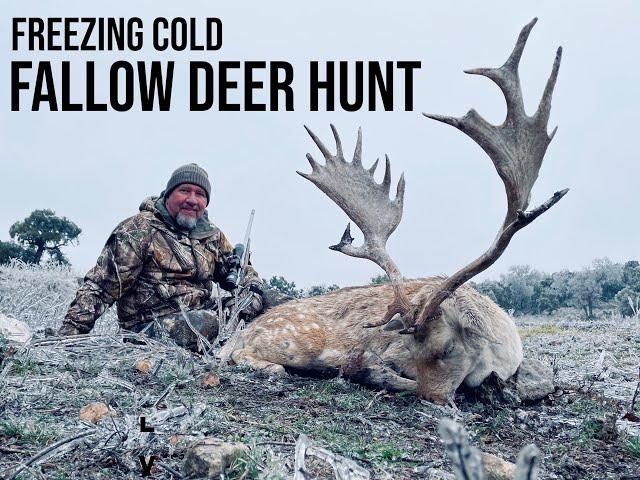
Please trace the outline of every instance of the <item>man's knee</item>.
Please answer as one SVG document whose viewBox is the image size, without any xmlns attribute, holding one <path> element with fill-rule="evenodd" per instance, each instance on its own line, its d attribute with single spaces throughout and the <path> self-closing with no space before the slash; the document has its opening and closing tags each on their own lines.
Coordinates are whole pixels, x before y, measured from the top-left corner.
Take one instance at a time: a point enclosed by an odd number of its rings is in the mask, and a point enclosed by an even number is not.
<svg viewBox="0 0 640 480">
<path fill-rule="evenodd" d="M 198 335 L 200 335 L 210 342 L 215 340 L 219 332 L 219 324 L 217 315 L 213 312 L 206 310 L 192 310 L 194 311 L 183 312 L 157 318 L 149 330 L 148 335 L 153 338 L 163 334 L 168 336 L 174 340 L 176 344 L 194 351 L 198 351 Z"/>
</svg>

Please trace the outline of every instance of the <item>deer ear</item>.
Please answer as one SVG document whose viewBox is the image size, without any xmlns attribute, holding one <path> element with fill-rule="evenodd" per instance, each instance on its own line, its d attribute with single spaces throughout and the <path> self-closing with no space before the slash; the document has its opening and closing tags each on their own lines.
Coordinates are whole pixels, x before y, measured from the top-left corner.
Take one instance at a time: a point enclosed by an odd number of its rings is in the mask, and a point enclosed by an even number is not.
<svg viewBox="0 0 640 480">
<path fill-rule="evenodd" d="M 500 343 L 487 320 L 490 316 L 490 312 L 484 310 L 478 302 L 472 301 L 471 297 L 458 294 L 459 295 L 454 294 L 452 298 L 445 302 L 441 307 L 444 311 L 448 311 L 449 318 L 458 318 L 460 326 L 466 334 L 482 338 L 493 343 Z"/>
<path fill-rule="evenodd" d="M 392 319 L 384 326 L 383 330 L 386 331 L 394 331 L 406 328 L 402 316 L 398 313 L 392 317 Z"/>
<path fill-rule="evenodd" d="M 492 343 L 500 343 L 493 330 L 489 324 L 481 317 L 474 316 L 471 312 L 463 312 L 462 325 L 466 333 L 473 335 L 478 336 Z"/>
</svg>

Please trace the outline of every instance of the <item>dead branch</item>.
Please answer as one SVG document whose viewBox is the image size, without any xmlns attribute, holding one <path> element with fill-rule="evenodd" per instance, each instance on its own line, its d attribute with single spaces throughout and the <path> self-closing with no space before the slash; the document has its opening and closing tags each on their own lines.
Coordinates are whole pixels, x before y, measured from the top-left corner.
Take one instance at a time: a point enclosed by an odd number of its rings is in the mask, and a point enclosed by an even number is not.
<svg viewBox="0 0 640 480">
<path fill-rule="evenodd" d="M 306 480 L 310 478 L 306 469 L 305 462 L 305 456 L 308 454 L 316 457 L 330 464 L 333 468 L 336 480 L 370 480 L 370 474 L 367 470 L 361 467 L 351 460 L 314 445 L 312 441 L 305 435 L 301 434 L 296 442 L 294 480 Z"/>
<path fill-rule="evenodd" d="M 88 430 L 54 443 L 39 452 L 17 468 L 8 480 L 14 480 L 20 472 L 29 466 L 41 462 L 57 453 L 62 453 L 63 450 L 70 447 L 74 442 L 88 436 L 95 434 L 97 430 Z"/>
</svg>

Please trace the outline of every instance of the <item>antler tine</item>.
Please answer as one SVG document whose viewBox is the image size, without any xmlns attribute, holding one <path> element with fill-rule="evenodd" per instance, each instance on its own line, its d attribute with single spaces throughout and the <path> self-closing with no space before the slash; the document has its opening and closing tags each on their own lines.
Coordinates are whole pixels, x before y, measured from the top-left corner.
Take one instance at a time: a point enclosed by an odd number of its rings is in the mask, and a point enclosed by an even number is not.
<svg viewBox="0 0 640 480">
<path fill-rule="evenodd" d="M 547 135 L 547 125 L 551 104 L 551 98 L 558 74 L 562 50 L 558 49 L 553 67 L 536 114 L 532 117 L 527 116 L 524 109 L 518 71 L 520 59 L 530 33 L 537 20 L 535 18 L 521 30 L 514 49 L 503 66 L 496 69 L 472 69 L 465 73 L 484 75 L 491 79 L 501 88 L 507 102 L 507 113 L 504 123 L 498 126 L 491 125 L 473 109 L 461 118 L 428 114 L 423 114 L 429 118 L 454 126 L 472 138 L 488 154 L 504 183 L 508 206 L 504 222 L 494 242 L 485 253 L 447 279 L 432 293 L 415 322 L 417 338 L 424 338 L 426 321 L 438 315 L 439 305 L 462 284 L 494 263 L 505 250 L 514 234 L 554 205 L 567 193 L 568 189 L 560 190 L 540 206 L 526 213 L 530 195 L 539 172 L 547 148 L 556 130 Z"/>
<path fill-rule="evenodd" d="M 531 22 L 524 27 L 521 31 L 515 46 L 511 54 L 505 63 L 500 68 L 478 68 L 465 70 L 465 73 L 469 74 L 486 76 L 497 84 L 504 94 L 507 105 L 508 113 L 519 114 L 524 112 L 524 105 L 520 87 L 518 71 L 519 63 L 525 46 L 531 31 L 537 20 L 535 17 Z"/>
<path fill-rule="evenodd" d="M 341 141 L 338 133 L 334 125 L 330 123 L 330 127 L 333 133 L 336 144 L 336 152 L 337 150 L 336 156 L 340 159 L 344 161 L 344 157 L 342 147 Z"/>
<path fill-rule="evenodd" d="M 551 107 L 551 100 L 556 82 L 562 55 L 562 47 L 558 47 L 551 73 L 544 90 L 543 95 L 535 115 L 534 116 L 540 123 L 546 127 L 548 123 Z M 557 126 L 549 137 L 550 141 L 557 130 Z"/>
<path fill-rule="evenodd" d="M 379 158 L 377 158 L 369 169 L 367 170 L 370 175 L 372 176 L 374 175 L 377 168 L 379 162 Z"/>
<path fill-rule="evenodd" d="M 337 251 L 341 251 L 351 245 L 354 239 L 351 235 L 350 230 L 350 223 L 348 223 L 339 243 L 334 245 L 329 246 L 329 249 Z"/>
<path fill-rule="evenodd" d="M 391 170 L 390 161 L 388 155 L 385 154 L 385 172 L 383 180 L 382 185 L 384 188 L 387 195 L 388 195 L 390 190 L 391 174 Z"/>
<path fill-rule="evenodd" d="M 396 203 L 402 205 L 404 200 L 405 189 L 406 185 L 404 177 L 404 173 L 402 173 L 398 182 L 396 192 L 396 197 L 394 201 Z"/>
<path fill-rule="evenodd" d="M 528 24 L 523 27 L 519 35 L 514 49 L 509 57 L 505 63 L 505 66 L 507 66 L 515 71 L 517 71 L 522 54 L 531 31 L 539 19 L 535 16 Z"/>
<path fill-rule="evenodd" d="M 319 164 L 315 161 L 311 155 L 312 154 L 307 153 L 306 156 L 307 159 L 310 164 L 311 168 L 312 168 L 312 172 L 317 172 L 319 169 Z M 301 175 L 303 175 L 304 176 L 305 175 L 301 173 Z"/>
<path fill-rule="evenodd" d="M 341 142 L 336 127 L 330 125 L 336 141 L 337 152 L 334 157 L 313 132 L 305 126 L 309 134 L 325 157 L 326 165 L 320 165 L 307 153 L 312 170 L 310 174 L 298 173 L 313 183 L 341 208 L 360 229 L 364 236 L 364 243 L 357 247 L 352 245 L 353 239 L 350 233 L 349 223 L 339 243 L 328 247 L 347 255 L 371 260 L 377 264 L 387 273 L 394 287 L 395 299 L 389 307 L 381 325 L 388 322 L 397 313 L 407 313 L 411 305 L 402 289 L 402 276 L 397 266 L 386 251 L 386 242 L 401 220 L 405 187 L 404 175 L 398 180 L 396 199 L 390 200 L 391 169 L 389 157 L 386 155 L 386 170 L 382 183 L 378 184 L 373 176 L 377 162 L 368 170 L 364 169 L 361 162 L 362 136 L 360 128 L 353 159 L 350 163 L 344 160 Z"/>
<path fill-rule="evenodd" d="M 314 142 L 322 153 L 326 161 L 332 160 L 333 156 L 331 153 L 318 137 L 317 137 L 313 131 L 312 131 L 305 125 L 304 127 Z M 307 154 L 307 158 L 309 158 L 310 154 Z"/>
<path fill-rule="evenodd" d="M 361 166 L 362 144 L 362 130 L 360 126 L 358 129 L 356 146 L 354 152 L 353 161 L 351 162 L 355 165 Z"/>
</svg>

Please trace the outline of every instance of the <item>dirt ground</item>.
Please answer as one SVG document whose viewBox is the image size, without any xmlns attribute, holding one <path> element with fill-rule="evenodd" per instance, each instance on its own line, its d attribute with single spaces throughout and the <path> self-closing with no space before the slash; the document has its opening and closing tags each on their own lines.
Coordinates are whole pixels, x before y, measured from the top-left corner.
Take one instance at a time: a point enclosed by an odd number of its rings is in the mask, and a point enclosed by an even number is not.
<svg viewBox="0 0 640 480">
<path fill-rule="evenodd" d="M 469 432 L 471 445 L 514 463 L 521 448 L 533 442 L 542 452 L 540 479 L 640 479 L 640 422 L 625 420 L 638 385 L 640 358 L 640 322 L 611 316 L 587 322 L 571 311 L 555 317 L 516 318 L 528 357 L 537 358 L 554 366 L 557 391 L 544 401 L 530 405 L 511 404 L 490 384 L 478 391 L 457 393 L 454 406 L 441 407 L 421 400 L 411 393 L 399 394 L 372 391 L 339 378 L 317 379 L 294 376 L 275 378 L 240 367 L 217 367 L 211 358 L 203 358 L 166 343 L 151 340 L 146 344 L 123 342 L 123 335 L 113 334 L 113 318 L 107 315 L 97 329 L 99 334 L 65 340 L 45 338 L 43 328 L 55 325 L 75 284 L 62 288 L 59 277 L 52 286 L 35 278 L 26 287 L 0 272 L 0 312 L 27 320 L 37 333 L 28 347 L 15 347 L 0 339 L 0 478 L 11 478 L 22 465 L 18 479 L 140 478 L 142 471 L 138 456 L 157 456 L 152 478 L 184 478 L 183 461 L 188 444 L 203 435 L 248 444 L 250 453 L 235 463 L 225 474 L 225 479 L 293 478 L 295 442 L 304 433 L 319 446 L 355 461 L 377 479 L 424 479 L 451 478 L 451 466 L 437 431 L 439 418 L 453 418 Z M 113 414 L 95 425 L 79 419 L 79 409 L 92 402 L 105 402 Z M 205 387 L 201 376 L 208 371 L 220 377 L 220 386 Z M 155 428 L 154 433 L 140 432 L 140 417 L 144 415 Z M 151 370 L 144 375 L 133 366 L 140 359 L 150 361 Z M 329 468 L 317 463 L 316 478 L 333 478 Z M 36 285 L 44 291 L 26 291 Z"/>
</svg>

